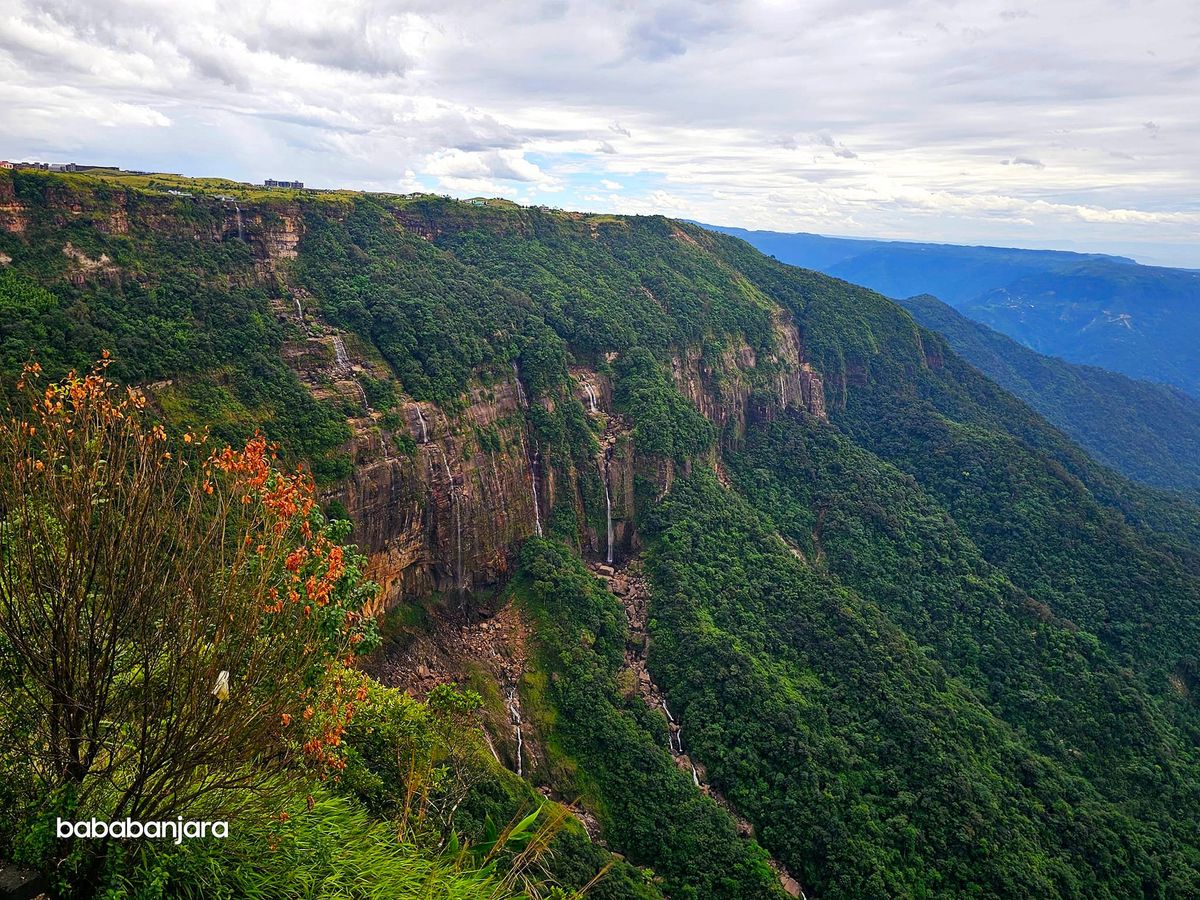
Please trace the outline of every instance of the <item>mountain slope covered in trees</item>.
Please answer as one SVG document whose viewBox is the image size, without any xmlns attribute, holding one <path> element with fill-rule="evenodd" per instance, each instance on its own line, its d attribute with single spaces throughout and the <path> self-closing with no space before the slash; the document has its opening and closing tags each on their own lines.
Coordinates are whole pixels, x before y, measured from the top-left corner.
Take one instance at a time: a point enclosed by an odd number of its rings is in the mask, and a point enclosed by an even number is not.
<svg viewBox="0 0 1200 900">
<path fill-rule="evenodd" d="M 1200 403 L 1176 388 L 1130 378 L 1101 368 L 1076 365 L 1038 354 L 988 327 L 966 318 L 932 296 L 921 295 L 897 301 L 923 326 L 944 335 L 955 352 L 1067 433 L 1096 459 L 1145 484 L 1184 491 L 1194 497 L 1200 489 Z"/>
<path fill-rule="evenodd" d="M 112 346 L 121 378 L 143 384 L 171 430 L 209 425 L 230 440 L 260 427 L 315 465 L 330 516 L 348 516 L 386 608 L 377 677 L 420 692 L 451 676 L 477 689 L 494 758 L 578 811 L 596 838 L 629 860 L 594 887 L 598 897 L 777 897 L 791 878 L 816 897 L 1188 897 L 1200 891 L 1200 707 L 1200 510 L 1178 497 L 1135 484 L 1096 463 L 1030 408 L 957 356 L 945 340 L 878 293 L 770 259 L 737 239 L 660 217 L 594 216 L 434 197 L 261 191 L 227 183 L 18 174 L 0 175 L 3 209 L 0 351 L 9 370 L 34 353 L 59 370 Z M 579 885 L 604 857 L 581 838 L 560 854 Z M 491 787 L 479 784 L 461 808 L 478 825 Z M 145 321 L 169 352 L 143 339 Z"/>
</svg>

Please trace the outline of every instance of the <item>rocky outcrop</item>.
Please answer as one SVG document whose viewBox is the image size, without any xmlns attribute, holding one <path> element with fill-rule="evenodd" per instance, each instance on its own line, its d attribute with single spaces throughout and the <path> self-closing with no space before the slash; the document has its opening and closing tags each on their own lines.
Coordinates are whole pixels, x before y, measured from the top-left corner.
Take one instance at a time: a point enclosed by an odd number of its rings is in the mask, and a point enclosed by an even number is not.
<svg viewBox="0 0 1200 900">
<path fill-rule="evenodd" d="M 0 229 L 10 233 L 19 235 L 25 232 L 27 224 L 27 212 L 24 206 L 17 200 L 11 175 L 0 175 Z"/>
<path fill-rule="evenodd" d="M 468 681 L 470 672 L 484 671 L 499 693 L 500 701 L 483 710 L 484 737 L 497 761 L 519 775 L 527 775 L 544 761 L 545 755 L 535 727 L 522 712 L 520 691 L 527 664 L 530 630 L 517 608 L 509 604 L 480 619 L 438 620 L 431 630 L 415 635 L 403 649 L 395 648 L 366 661 L 366 668 L 383 683 L 403 687 L 412 695 L 422 698 L 437 685 L 462 684 Z"/>
<path fill-rule="evenodd" d="M 676 387 L 734 444 L 742 440 L 748 422 L 770 420 L 780 411 L 789 408 L 802 409 L 822 420 L 828 419 L 821 377 L 806 360 L 801 336 L 790 316 L 780 309 L 773 327 L 774 349 L 762 359 L 745 341 L 726 348 L 716 362 L 706 358 L 701 347 L 690 347 L 676 352 L 672 360 L 672 374 Z"/>
<path fill-rule="evenodd" d="M 351 418 L 353 474 L 327 495 L 345 505 L 355 525 L 353 537 L 370 559 L 370 576 L 382 586 L 381 608 L 436 591 L 463 596 L 480 587 L 500 582 L 509 570 L 513 554 L 523 540 L 536 532 L 554 498 L 554 480 L 544 477 L 526 434 L 521 387 L 516 379 L 472 386 L 463 411 L 452 418 L 434 405 L 403 396 L 388 416 L 368 407 L 359 376 L 387 377 L 380 364 L 364 362 L 352 337 L 334 333 L 308 338 L 305 357 L 318 365 L 300 372 L 319 398 L 335 394 L 361 408 L 361 414 Z"/>
<path fill-rule="evenodd" d="M 107 255 L 102 254 L 94 259 L 76 248 L 68 241 L 63 248 L 63 254 L 70 260 L 67 271 L 67 278 L 77 286 L 82 286 L 88 278 L 99 276 L 115 282 L 119 276 L 119 271 Z"/>
</svg>

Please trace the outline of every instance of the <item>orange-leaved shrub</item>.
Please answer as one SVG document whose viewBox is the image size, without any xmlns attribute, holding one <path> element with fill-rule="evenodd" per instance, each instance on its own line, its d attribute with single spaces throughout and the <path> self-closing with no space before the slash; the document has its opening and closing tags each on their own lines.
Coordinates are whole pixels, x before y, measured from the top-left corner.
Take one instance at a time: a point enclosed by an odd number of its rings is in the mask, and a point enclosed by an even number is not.
<svg viewBox="0 0 1200 900">
<path fill-rule="evenodd" d="M 363 559 L 320 514 L 311 477 L 301 470 L 283 471 L 266 439 L 257 435 L 242 448 L 209 449 L 206 435 L 187 433 L 170 439 L 137 390 L 121 388 L 105 377 L 108 355 L 91 372 L 46 385 L 37 364 L 28 364 L 0 413 L 0 721 L 9 804 L 17 818 L 57 815 L 147 818 L 175 816 L 201 804 L 232 814 L 251 797 L 296 776 L 339 769 L 341 734 L 365 692 L 348 663 L 378 638 L 373 621 L 363 615 L 376 591 L 363 577 Z"/>
</svg>

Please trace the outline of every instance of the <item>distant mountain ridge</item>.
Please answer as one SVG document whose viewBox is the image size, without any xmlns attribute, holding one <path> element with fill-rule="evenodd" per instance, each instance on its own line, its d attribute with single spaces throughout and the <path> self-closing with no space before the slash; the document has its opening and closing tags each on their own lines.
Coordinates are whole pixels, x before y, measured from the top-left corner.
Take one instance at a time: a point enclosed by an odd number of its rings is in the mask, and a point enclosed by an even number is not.
<svg viewBox="0 0 1200 900">
<path fill-rule="evenodd" d="M 971 320 L 931 295 L 921 295 L 898 301 L 921 326 L 942 334 L 956 353 L 1057 425 L 1096 459 L 1145 484 L 1180 490 L 1200 498 L 1200 403 L 1177 388 L 1134 379 L 1096 367 L 1073 364 L 1037 353 L 1003 334 Z"/>
<path fill-rule="evenodd" d="M 865 240 L 705 226 L 743 239 L 780 261 L 832 275 L 896 298 L 925 294 L 936 296 L 970 318 L 983 323 L 1041 353 L 1176 386 L 1200 398 L 1200 271 L 1140 265 L 1127 257 L 1055 251 Z"/>
</svg>

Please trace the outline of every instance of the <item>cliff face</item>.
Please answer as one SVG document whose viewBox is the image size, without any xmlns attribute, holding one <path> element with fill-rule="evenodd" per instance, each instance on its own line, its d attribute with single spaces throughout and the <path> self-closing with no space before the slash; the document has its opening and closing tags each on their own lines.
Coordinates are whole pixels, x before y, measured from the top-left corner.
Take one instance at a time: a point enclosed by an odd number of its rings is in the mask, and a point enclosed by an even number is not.
<svg viewBox="0 0 1200 900">
<path fill-rule="evenodd" d="M 573 366 L 574 393 L 596 430 L 599 447 L 592 471 L 569 470 L 569 485 L 560 485 L 542 459 L 551 449 L 537 446 L 525 422 L 526 392 L 516 372 L 491 384 L 473 383 L 463 411 L 451 417 L 435 406 L 402 396 L 400 426 L 389 429 L 379 414 L 368 409 L 353 373 L 370 371 L 344 338 L 312 338 L 325 347 L 323 375 L 347 401 L 363 406 L 363 415 L 352 418 L 354 474 L 329 495 L 343 503 L 355 524 L 354 538 L 371 558 L 371 576 L 382 586 L 382 607 L 434 591 L 461 595 L 502 581 L 522 540 L 543 530 L 555 505 L 564 498 L 574 507 L 585 552 L 593 559 L 618 563 L 640 546 L 633 524 L 635 476 L 648 480 L 664 493 L 677 473 L 671 461 L 636 455 L 631 423 L 614 410 L 610 378 L 586 367 Z M 699 347 L 678 352 L 673 369 L 676 386 L 709 419 L 734 440 L 744 435 L 748 420 L 769 419 L 785 408 L 803 409 L 822 420 L 826 415 L 821 378 L 803 358 L 799 336 L 793 323 L 779 323 L 776 352 L 766 362 L 774 369 L 769 391 L 752 394 L 751 384 L 758 361 L 748 345 L 725 351 L 717 368 L 704 365 Z M 605 492 L 589 498 L 580 483 L 594 475 Z M 397 450 L 401 435 L 413 442 L 409 452 Z M 334 340 L 350 346 L 340 363 Z M 319 395 L 322 377 L 306 379 Z M 479 434 L 494 435 L 490 448 L 482 445 Z M 719 466 L 719 449 L 709 464 Z"/>
<path fill-rule="evenodd" d="M 292 354 L 296 369 L 317 397 L 339 396 L 362 411 L 351 419 L 354 474 L 327 494 L 344 505 L 355 524 L 354 538 L 369 556 L 372 576 L 382 587 L 381 608 L 434 591 L 461 596 L 502 582 L 523 539 L 543 531 L 556 504 L 565 500 L 574 508 L 585 554 L 598 561 L 622 561 L 640 546 L 633 524 L 635 477 L 645 479 L 664 493 L 677 473 L 671 461 L 637 455 L 630 422 L 614 410 L 611 378 L 587 365 L 570 366 L 573 393 L 593 426 L 599 448 L 592 466 L 571 466 L 564 485 L 542 461 L 552 448 L 539 447 L 526 421 L 527 392 L 517 371 L 473 382 L 460 412 L 454 415 L 400 393 L 398 422 L 370 409 L 357 376 L 390 379 L 388 367 L 360 356 L 352 336 L 327 334 L 310 310 L 311 299 L 293 287 L 293 304 L 276 303 L 276 314 L 297 320 L 310 331 L 307 343 L 319 350 Z M 784 408 L 798 408 L 825 419 L 825 400 L 820 376 L 805 359 L 802 340 L 789 315 L 780 308 L 773 328 L 775 350 L 761 361 L 744 341 L 722 352 L 716 364 L 705 363 L 703 347 L 680 348 L 673 357 L 672 374 L 677 388 L 732 441 L 741 440 L 748 421 L 773 417 Z M 254 249 L 260 272 L 286 274 L 303 236 L 303 217 L 291 209 L 267 214 L 250 207 L 240 211 L 243 234 Z M 435 236 L 424 223 L 404 223 L 425 238 Z M 586 480 L 601 487 L 592 493 L 583 488 Z M 719 468 L 719 451 L 708 463 Z"/>
<path fill-rule="evenodd" d="M 322 317 L 322 298 L 308 293 L 294 275 L 306 232 L 306 213 L 339 220 L 349 208 L 333 203 L 312 207 L 285 200 L 239 200 L 82 188 L 70 181 L 48 183 L 35 203 L 23 202 L 11 179 L 0 179 L 0 229 L 19 236 L 34 224 L 55 235 L 65 228 L 131 239 L 147 235 L 216 248 L 245 244 L 251 261 L 212 275 L 267 295 L 270 310 L 288 335 L 281 348 L 283 360 L 316 399 L 335 403 L 347 412 L 353 474 L 326 490 L 326 500 L 341 502 L 354 522 L 353 538 L 370 557 L 370 574 L 382 587 L 381 608 L 435 591 L 464 597 L 503 580 L 523 539 L 545 530 L 552 515 L 564 505 L 573 512 L 583 551 L 593 562 L 622 562 L 640 546 L 633 522 L 637 479 L 664 493 L 677 473 L 675 462 L 637 453 L 635 425 L 614 408 L 614 387 L 607 368 L 619 355 L 610 352 L 593 365 L 570 364 L 567 392 L 538 400 L 547 411 L 574 398 L 581 405 L 597 445 L 593 458 L 550 465 L 557 448 L 539 446 L 528 408 L 528 390 L 517 371 L 478 371 L 452 413 L 406 394 L 376 349 Z M 788 312 L 775 310 L 772 352 L 756 351 L 744 340 L 733 340 L 717 355 L 698 345 L 675 348 L 670 372 L 677 390 L 718 427 L 725 447 L 739 444 L 750 421 L 772 417 L 789 406 L 825 417 L 823 381 L 806 361 L 802 339 Z M 83 292 L 101 281 L 115 288 L 135 276 L 98 251 L 89 252 L 63 238 L 61 276 Z M 398 214 L 398 226 L 433 242 L 444 231 L 439 220 Z M 386 410 L 372 409 L 365 386 L 387 384 L 395 399 Z M 525 228 L 485 210 L 482 225 L 500 229 Z M 699 463 L 721 468 L 719 447 Z M 676 228 L 674 241 L 696 243 Z"/>
<path fill-rule="evenodd" d="M 761 363 L 771 374 L 756 378 L 760 362 L 752 348 L 744 341 L 723 351 L 717 365 L 705 364 L 701 347 L 691 347 L 677 352 L 672 361 L 672 375 L 677 388 L 701 412 L 725 433 L 727 440 L 738 440 L 744 435 L 747 421 L 769 420 L 781 410 L 789 408 L 802 409 L 821 419 L 827 418 L 821 377 L 805 359 L 802 340 L 795 324 L 785 312 L 779 310 L 773 330 L 775 349 Z M 756 394 L 751 390 L 756 381 L 766 383 L 767 389 Z"/>
<path fill-rule="evenodd" d="M 538 531 L 548 506 L 554 502 L 554 486 L 541 472 L 525 437 L 516 381 L 473 388 L 466 409 L 452 420 L 435 407 L 408 399 L 402 402 L 404 433 L 416 447 L 407 453 L 396 453 L 396 435 L 368 416 L 353 420 L 355 469 L 351 478 L 333 494 L 345 505 L 355 523 L 355 538 L 371 558 L 372 576 L 382 585 L 384 605 L 432 591 L 464 592 L 499 581 L 508 570 L 512 552 L 522 539 Z M 485 430 L 499 437 L 500 449 L 483 449 L 474 435 Z"/>
<path fill-rule="evenodd" d="M 13 234 L 23 234 L 26 227 L 26 211 L 24 205 L 19 202 L 16 197 L 12 179 L 0 179 L 0 230 Z"/>
<path fill-rule="evenodd" d="M 506 381 L 473 385 L 465 410 L 452 418 L 433 405 L 405 398 L 400 405 L 402 425 L 391 431 L 372 410 L 352 419 L 354 468 L 352 476 L 328 494 L 345 505 L 355 525 L 354 537 L 371 560 L 371 575 L 383 588 L 380 603 L 384 609 L 404 599 L 436 591 L 459 596 L 504 580 L 521 540 L 544 531 L 551 509 L 564 498 L 575 509 L 586 551 L 596 559 L 622 558 L 636 545 L 631 520 L 634 503 L 634 456 L 627 425 L 609 411 L 610 391 L 595 388 L 595 407 L 587 407 L 600 433 L 594 473 L 608 496 L 588 502 L 578 484 L 589 472 L 569 471 L 569 485 L 563 485 L 542 462 L 546 449 L 538 447 L 526 427 L 524 391 L 515 375 Z M 494 437 L 486 448 L 477 436 L 482 433 Z M 397 450 L 401 436 L 408 438 L 407 452 Z M 599 386 L 604 380 L 592 373 L 590 385 Z"/>
</svg>

